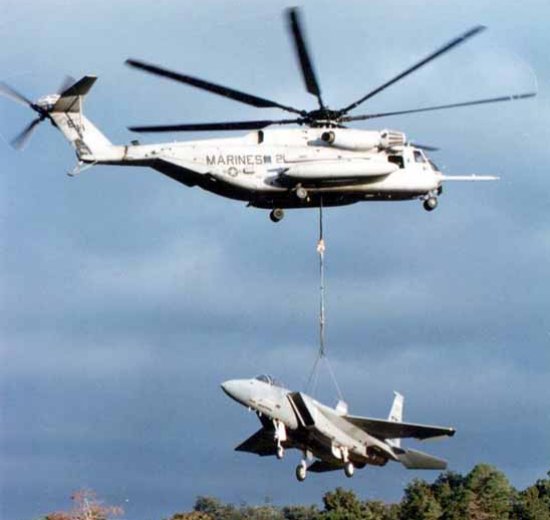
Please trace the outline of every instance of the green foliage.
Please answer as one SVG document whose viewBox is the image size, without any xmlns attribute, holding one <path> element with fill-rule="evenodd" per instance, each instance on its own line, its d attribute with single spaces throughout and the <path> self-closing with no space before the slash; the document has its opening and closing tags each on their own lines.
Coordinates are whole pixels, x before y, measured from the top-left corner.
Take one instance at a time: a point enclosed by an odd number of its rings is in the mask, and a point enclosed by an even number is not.
<svg viewBox="0 0 550 520">
<path fill-rule="evenodd" d="M 402 501 L 397 504 L 388 504 L 375 500 L 361 500 L 354 492 L 339 487 L 323 496 L 323 510 L 314 505 L 299 505 L 280 507 L 267 503 L 261 506 L 235 505 L 225 503 L 214 497 L 198 496 L 192 511 L 176 513 L 169 520 L 550 520 L 550 470 L 546 478 L 537 480 L 534 484 L 519 492 L 512 487 L 504 474 L 490 465 L 481 464 L 474 467 L 471 472 L 464 476 L 454 472 L 444 472 L 431 484 L 419 479 L 413 480 L 405 489 Z M 120 508 L 103 505 L 90 490 L 74 494 L 72 498 L 75 506 L 72 511 L 52 513 L 43 520 L 107 520 L 123 513 Z"/>
<path fill-rule="evenodd" d="M 538 480 L 535 484 L 531 486 L 519 493 L 513 507 L 511 517 L 515 520 L 550 520 L 550 478 Z M 550 477 L 550 471 L 547 476 Z"/>
<path fill-rule="evenodd" d="M 466 478 L 467 498 L 468 503 L 467 510 L 469 519 L 474 520 L 508 520 L 515 493 L 504 474 L 493 467 L 485 464 L 478 464 L 470 473 Z"/>
<path fill-rule="evenodd" d="M 319 509 L 315 506 L 305 506 L 300 505 L 296 506 L 286 506 L 282 508 L 283 516 L 285 520 L 315 520 L 319 518 Z"/>
<path fill-rule="evenodd" d="M 405 490 L 405 496 L 401 504 L 400 515 L 400 520 L 439 520 L 442 516 L 442 507 L 436 499 L 432 490 L 432 486 L 421 480 L 415 479 L 409 484 Z"/>
</svg>

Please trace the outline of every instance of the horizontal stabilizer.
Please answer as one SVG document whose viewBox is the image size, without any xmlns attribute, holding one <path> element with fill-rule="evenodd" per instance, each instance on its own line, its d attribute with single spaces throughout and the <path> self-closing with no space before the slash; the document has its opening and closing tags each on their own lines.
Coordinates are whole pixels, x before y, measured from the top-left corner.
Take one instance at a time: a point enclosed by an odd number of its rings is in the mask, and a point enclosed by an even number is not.
<svg viewBox="0 0 550 520">
<path fill-rule="evenodd" d="M 398 422 L 354 416 L 349 416 L 345 418 L 357 427 L 369 434 L 382 439 L 414 438 L 422 440 L 434 437 L 445 436 L 452 436 L 456 433 L 453 428 Z"/>
<path fill-rule="evenodd" d="M 81 112 L 80 98 L 88 93 L 98 78 L 95 76 L 85 76 L 62 92 L 59 98 L 53 107 L 52 112 Z"/>
<path fill-rule="evenodd" d="M 274 438 L 274 432 L 262 428 L 234 449 L 237 451 L 252 453 L 262 456 L 269 456 L 276 455 L 276 444 Z"/>
<path fill-rule="evenodd" d="M 437 458 L 433 456 L 416 450 L 408 449 L 395 449 L 394 451 L 396 454 L 398 461 L 402 463 L 407 469 L 426 469 L 443 470 L 447 468 L 447 463 L 445 460 Z"/>
</svg>

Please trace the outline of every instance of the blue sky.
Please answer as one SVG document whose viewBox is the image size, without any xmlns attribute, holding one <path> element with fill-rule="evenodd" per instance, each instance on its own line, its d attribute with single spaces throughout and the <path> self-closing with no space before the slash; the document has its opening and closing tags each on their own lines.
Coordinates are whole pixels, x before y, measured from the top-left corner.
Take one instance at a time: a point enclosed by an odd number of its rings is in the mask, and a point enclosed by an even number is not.
<svg viewBox="0 0 550 520">
<path fill-rule="evenodd" d="M 198 494 L 210 494 L 232 502 L 318 503 L 325 491 L 344 484 L 364 497 L 398 501 L 405 483 L 415 477 L 435 478 L 435 473 L 408 472 L 398 465 L 366 469 L 345 482 L 340 474 L 315 476 L 299 486 L 292 475 L 298 452 L 278 462 L 234 453 L 232 448 L 257 429 L 255 417 L 227 399 L 218 386 L 224 380 L 269 371 L 293 387 L 303 388 L 315 354 L 317 338 L 317 213 L 291 210 L 283 222 L 274 226 L 264 212 L 181 185 L 150 170 L 97 167 L 72 180 L 64 174 L 74 166 L 74 153 L 55 129 L 42 124 L 25 153 L 16 153 L 5 143 L 33 117 L 22 107 L 0 98 L 1 236 L 1 517 L 26 520 L 65 506 L 72 490 L 90 486 L 109 502 L 125 506 L 127 519 L 159 519 L 190 507 Z M 448 185 L 435 213 L 424 213 L 419 203 L 374 203 L 327 210 L 327 340 L 332 364 L 353 414 L 386 416 L 394 389 L 406 394 L 405 415 L 408 420 L 456 426 L 458 433 L 451 441 L 414 446 L 447 458 L 453 470 L 465 472 L 478 462 L 493 463 L 506 472 L 518 488 L 529 484 L 549 470 L 550 229 L 549 162 L 550 121 L 548 2 L 516 2 L 328 1 L 303 2 L 307 34 L 326 101 L 333 107 L 348 104 L 471 26 L 485 23 L 489 30 L 368 102 L 368 111 L 392 110 L 528 91 L 538 86 L 539 97 L 530 101 L 386 119 L 357 128 L 393 128 L 405 131 L 412 139 L 442 147 L 432 158 L 448 173 L 498 174 L 501 182 Z M 314 107 L 315 99 L 305 93 L 281 15 L 288 2 L 149 2 L 1 1 L 1 77 L 33 99 L 55 90 L 65 74 L 100 76 L 86 103 L 86 114 L 116 143 L 132 140 L 126 125 L 278 116 L 130 70 L 122 64 L 127 57 L 141 58 L 296 106 Z M 321 383 L 320 396 L 335 399 L 328 382 Z"/>
</svg>

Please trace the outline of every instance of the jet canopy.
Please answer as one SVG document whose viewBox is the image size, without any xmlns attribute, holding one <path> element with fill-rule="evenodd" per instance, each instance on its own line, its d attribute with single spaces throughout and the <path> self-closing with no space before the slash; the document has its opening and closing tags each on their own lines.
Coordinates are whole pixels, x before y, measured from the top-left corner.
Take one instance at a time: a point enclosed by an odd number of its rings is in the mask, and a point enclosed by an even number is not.
<svg viewBox="0 0 550 520">
<path fill-rule="evenodd" d="M 272 386 L 277 386 L 282 387 L 283 385 L 278 380 L 273 377 L 269 375 L 263 374 L 257 376 L 253 379 L 263 382 Z"/>
</svg>

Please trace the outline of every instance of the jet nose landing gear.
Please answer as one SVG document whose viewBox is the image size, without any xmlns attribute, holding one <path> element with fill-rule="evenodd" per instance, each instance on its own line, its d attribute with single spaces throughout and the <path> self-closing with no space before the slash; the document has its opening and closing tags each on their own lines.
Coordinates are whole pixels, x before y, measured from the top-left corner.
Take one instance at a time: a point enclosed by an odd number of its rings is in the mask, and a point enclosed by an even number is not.
<svg viewBox="0 0 550 520">
<path fill-rule="evenodd" d="M 355 470 L 353 463 L 348 461 L 345 465 L 344 468 L 344 470 L 346 477 L 351 478 L 354 474 L 354 468 Z"/>
<path fill-rule="evenodd" d="M 269 216 L 272 222 L 276 223 L 280 221 L 284 218 L 284 213 L 283 209 L 279 208 L 275 208 L 270 212 Z"/>
</svg>

